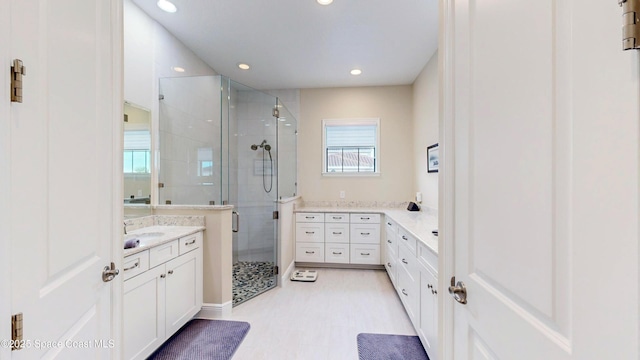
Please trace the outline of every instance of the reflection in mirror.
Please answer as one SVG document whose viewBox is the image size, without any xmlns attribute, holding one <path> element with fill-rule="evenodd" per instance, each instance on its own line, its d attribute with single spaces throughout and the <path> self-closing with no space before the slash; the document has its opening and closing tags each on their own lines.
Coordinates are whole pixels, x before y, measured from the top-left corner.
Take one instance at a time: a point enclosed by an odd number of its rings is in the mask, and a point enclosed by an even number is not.
<svg viewBox="0 0 640 360">
<path fill-rule="evenodd" d="M 128 218 L 148 215 L 151 213 L 150 208 L 151 180 L 151 115 L 149 110 L 143 108 L 127 102 L 125 102 L 124 109 L 124 137 L 123 160 L 124 192 L 123 196 L 125 207 L 125 217 Z"/>
</svg>

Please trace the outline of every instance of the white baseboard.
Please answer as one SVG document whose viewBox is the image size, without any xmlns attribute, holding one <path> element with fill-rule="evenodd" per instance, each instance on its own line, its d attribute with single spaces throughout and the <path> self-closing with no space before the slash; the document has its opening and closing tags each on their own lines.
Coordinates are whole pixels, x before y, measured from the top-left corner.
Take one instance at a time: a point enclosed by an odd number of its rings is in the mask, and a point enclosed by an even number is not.
<svg viewBox="0 0 640 360">
<path fill-rule="evenodd" d="M 196 314 L 195 318 L 208 319 L 221 319 L 230 318 L 232 311 L 232 300 L 223 304 L 203 304 L 200 313 Z"/>
<path fill-rule="evenodd" d="M 295 268 L 295 261 L 292 261 L 289 265 L 285 272 L 282 274 L 279 280 L 280 286 L 282 287 L 286 286 L 289 282 L 291 275 L 291 274 Z"/>
</svg>

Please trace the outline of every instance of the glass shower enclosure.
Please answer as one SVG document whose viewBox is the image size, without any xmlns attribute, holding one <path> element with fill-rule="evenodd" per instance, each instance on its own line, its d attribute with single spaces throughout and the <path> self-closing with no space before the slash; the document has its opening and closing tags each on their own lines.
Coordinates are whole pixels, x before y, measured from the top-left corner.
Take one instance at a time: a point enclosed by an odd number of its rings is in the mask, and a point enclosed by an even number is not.
<svg viewBox="0 0 640 360">
<path fill-rule="evenodd" d="M 158 177 L 160 185 L 159 204 L 202 205 L 231 204 L 238 215 L 234 222 L 233 243 L 233 305 L 237 305 L 276 286 L 275 268 L 277 263 L 277 221 L 274 216 L 279 199 L 296 196 L 296 145 L 297 121 L 278 98 L 243 85 L 223 76 L 160 78 L 160 92 Z"/>
</svg>

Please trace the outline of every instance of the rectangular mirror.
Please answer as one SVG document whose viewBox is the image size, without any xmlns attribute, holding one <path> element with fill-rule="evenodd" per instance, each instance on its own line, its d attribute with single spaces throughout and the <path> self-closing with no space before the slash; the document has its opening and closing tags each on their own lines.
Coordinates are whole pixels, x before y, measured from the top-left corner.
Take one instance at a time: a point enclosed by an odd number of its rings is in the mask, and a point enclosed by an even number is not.
<svg viewBox="0 0 640 360">
<path fill-rule="evenodd" d="M 151 173 L 152 169 L 151 148 L 151 114 L 149 110 L 131 103 L 125 101 L 124 108 L 124 130 L 123 163 L 124 191 L 123 195 L 124 205 L 124 214 L 126 218 L 150 215 L 151 211 L 150 203 L 151 197 Z"/>
</svg>

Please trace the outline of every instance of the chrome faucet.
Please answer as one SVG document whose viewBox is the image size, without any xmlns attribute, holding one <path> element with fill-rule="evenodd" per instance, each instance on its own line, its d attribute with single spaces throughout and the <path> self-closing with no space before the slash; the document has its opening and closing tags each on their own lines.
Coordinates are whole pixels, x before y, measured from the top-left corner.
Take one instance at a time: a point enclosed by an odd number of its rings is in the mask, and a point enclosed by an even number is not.
<svg viewBox="0 0 640 360">
<path fill-rule="evenodd" d="M 124 226 L 124 235 L 127 235 L 127 227 L 126 222 L 123 222 Z"/>
</svg>

